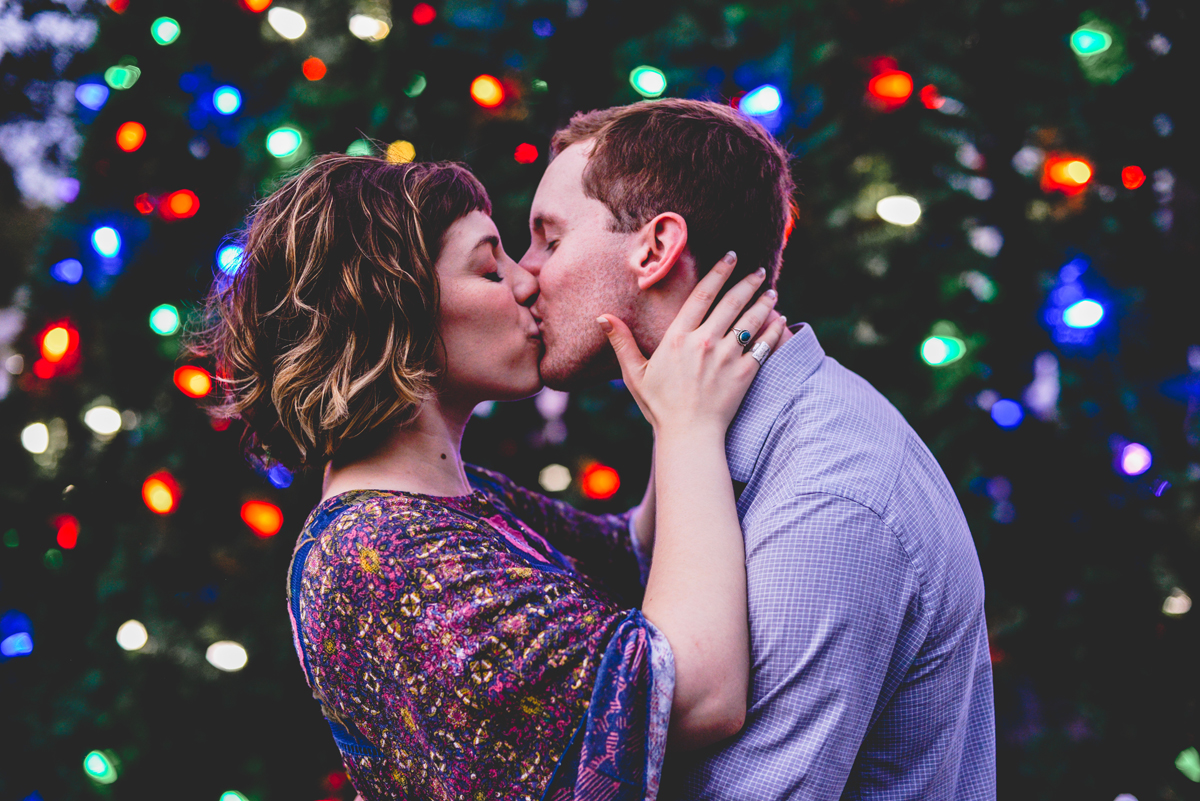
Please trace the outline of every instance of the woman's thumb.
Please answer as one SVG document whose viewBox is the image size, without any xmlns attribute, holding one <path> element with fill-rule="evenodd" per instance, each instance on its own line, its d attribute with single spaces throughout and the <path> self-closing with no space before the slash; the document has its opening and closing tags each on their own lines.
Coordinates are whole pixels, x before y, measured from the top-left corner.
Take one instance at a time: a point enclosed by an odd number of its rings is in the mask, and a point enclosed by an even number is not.
<svg viewBox="0 0 1200 801">
<path fill-rule="evenodd" d="M 621 320 L 610 315 L 603 315 L 596 320 L 608 337 L 626 380 L 646 363 L 646 359 L 641 352 L 628 326 Z"/>
</svg>

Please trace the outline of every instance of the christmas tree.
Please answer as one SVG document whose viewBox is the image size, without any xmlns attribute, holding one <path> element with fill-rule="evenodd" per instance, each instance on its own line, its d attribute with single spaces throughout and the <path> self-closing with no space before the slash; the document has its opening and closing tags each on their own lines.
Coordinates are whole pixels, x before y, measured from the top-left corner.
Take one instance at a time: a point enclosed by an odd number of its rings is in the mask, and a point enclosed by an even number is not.
<svg viewBox="0 0 1200 801">
<path fill-rule="evenodd" d="M 239 269 L 236 234 L 250 205 L 318 152 L 466 162 L 490 190 L 507 251 L 518 258 L 528 242 L 527 214 L 553 131 L 576 111 L 678 95 L 730 103 L 772 131 L 794 155 L 799 194 L 780 287 L 780 311 L 813 326 L 826 351 L 880 388 L 925 439 L 959 493 L 985 570 L 996 695 L 1001 798 L 1200 798 L 1197 690 L 1200 644 L 1190 596 L 1200 585 L 1200 342 L 1194 125 L 1183 108 L 1197 53 L 1193 11 L 1179 0 L 925 3 L 909 0 L 711 3 L 706 0 L 448 0 L 435 4 L 377 0 L 0 0 L 0 132 L 3 269 L 0 273 L 0 394 L 4 473 L 0 488 L 0 685 L 5 703 L 0 798 L 177 797 L 228 801 L 354 797 L 291 646 L 282 585 L 295 536 L 319 495 L 319 477 L 245 463 L 237 425 L 218 431 L 199 407 L 211 390 L 211 365 L 186 359 L 180 345 L 213 278 Z M 480 408 L 464 443 L 467 459 L 591 510 L 623 510 L 639 499 L 649 468 L 650 430 L 620 383 Z"/>
</svg>

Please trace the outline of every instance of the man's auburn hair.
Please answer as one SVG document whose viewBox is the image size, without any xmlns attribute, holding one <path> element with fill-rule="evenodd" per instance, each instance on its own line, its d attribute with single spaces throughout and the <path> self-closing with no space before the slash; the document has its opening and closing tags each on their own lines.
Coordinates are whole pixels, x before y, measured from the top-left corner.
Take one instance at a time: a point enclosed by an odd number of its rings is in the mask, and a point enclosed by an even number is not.
<svg viewBox="0 0 1200 801">
<path fill-rule="evenodd" d="M 793 182 L 789 155 L 764 128 L 721 103 L 671 98 L 575 114 L 566 127 L 556 132 L 551 143 L 551 159 L 573 144 L 590 141 L 595 142 L 583 174 L 584 195 L 601 201 L 613 215 L 612 230 L 624 233 L 635 232 L 660 213 L 676 212 L 687 222 L 688 248 L 702 277 L 729 249 L 738 253 L 737 278 L 764 267 L 769 275 L 765 286 L 775 286 L 792 209 Z"/>
</svg>

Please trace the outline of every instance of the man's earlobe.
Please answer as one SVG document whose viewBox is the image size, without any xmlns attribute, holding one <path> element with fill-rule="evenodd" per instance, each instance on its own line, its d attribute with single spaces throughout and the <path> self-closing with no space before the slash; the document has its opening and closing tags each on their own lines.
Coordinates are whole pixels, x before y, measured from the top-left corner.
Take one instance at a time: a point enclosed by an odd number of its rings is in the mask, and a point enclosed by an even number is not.
<svg viewBox="0 0 1200 801">
<path fill-rule="evenodd" d="M 670 275 L 687 249 L 688 238 L 687 223 L 681 215 L 673 212 L 663 212 L 647 222 L 638 233 L 637 251 L 638 263 L 635 268 L 639 289 L 644 290 L 657 285 Z"/>
</svg>

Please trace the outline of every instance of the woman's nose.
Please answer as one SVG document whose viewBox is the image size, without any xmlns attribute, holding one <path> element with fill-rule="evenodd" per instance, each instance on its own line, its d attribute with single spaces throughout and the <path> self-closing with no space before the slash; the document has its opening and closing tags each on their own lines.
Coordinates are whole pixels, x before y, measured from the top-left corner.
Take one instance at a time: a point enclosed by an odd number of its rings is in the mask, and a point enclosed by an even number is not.
<svg viewBox="0 0 1200 801">
<path fill-rule="evenodd" d="M 537 278 L 530 272 L 513 260 L 507 259 L 508 265 L 507 273 L 510 277 L 510 285 L 515 298 L 520 305 L 530 307 L 537 299 L 539 288 Z"/>
</svg>

